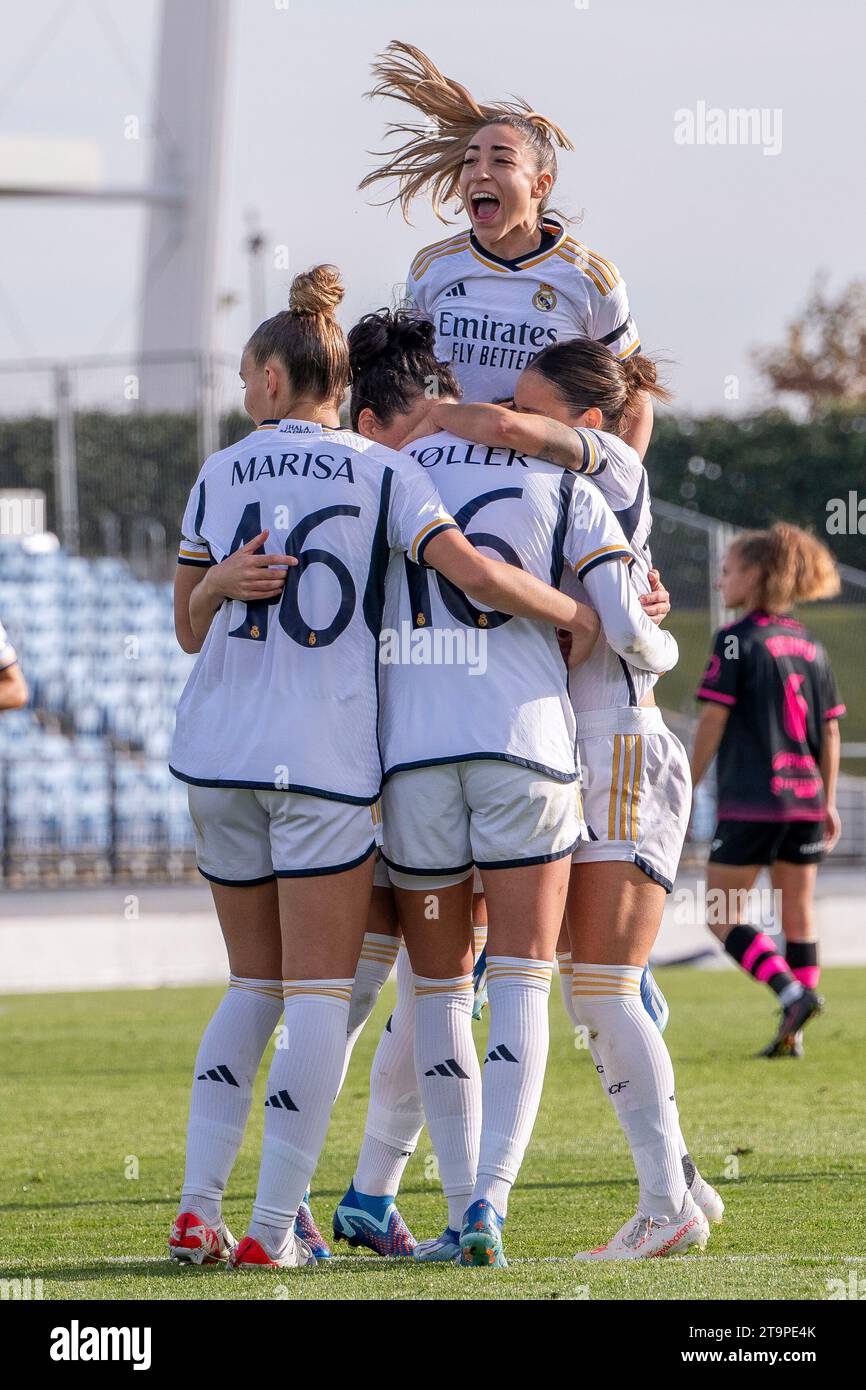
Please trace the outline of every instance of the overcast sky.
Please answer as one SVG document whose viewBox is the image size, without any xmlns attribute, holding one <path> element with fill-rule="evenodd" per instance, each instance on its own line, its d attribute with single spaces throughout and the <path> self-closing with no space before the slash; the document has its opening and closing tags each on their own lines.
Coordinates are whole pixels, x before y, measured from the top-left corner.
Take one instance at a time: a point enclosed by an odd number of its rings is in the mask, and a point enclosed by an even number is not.
<svg viewBox="0 0 866 1390">
<path fill-rule="evenodd" d="M 472 0 L 287 0 L 234 0 L 218 285 L 238 302 L 220 315 L 220 347 L 234 355 L 251 328 L 244 240 L 247 210 L 255 208 L 269 243 L 289 245 L 291 271 L 268 269 L 268 312 L 283 306 L 292 273 L 320 260 L 335 261 L 347 279 L 344 323 L 390 300 L 416 248 L 446 234 L 424 204 L 415 205 L 414 226 L 365 202 L 355 189 L 381 139 L 387 105 L 365 101 L 370 59 L 393 37 L 412 41 L 483 100 L 519 93 L 569 131 L 577 150 L 561 156 L 555 203 L 581 219 L 571 232 L 618 265 L 626 279 L 645 348 L 674 360 L 670 379 L 682 410 L 743 410 L 761 400 L 749 349 L 776 341 L 822 268 L 835 289 L 864 273 L 864 106 L 862 69 L 866 30 L 860 0 L 728 0 L 722 4 L 701 0 Z M 3 0 L 0 64 L 0 135 L 65 136 L 97 144 L 105 181 L 129 185 L 147 178 L 159 0 Z M 145 213 L 134 207 L 9 200 L 0 203 L 3 225 L 0 271 L 0 360 L 130 351 L 136 344 L 136 309 Z M 700 102 L 711 108 L 764 108 L 764 144 L 678 144 L 678 111 L 698 112 Z M 124 119 L 139 114 L 145 138 L 124 140 Z M 0 372 L 0 412 L 11 397 L 11 379 Z M 725 400 L 726 378 L 739 377 L 739 399 Z"/>
</svg>

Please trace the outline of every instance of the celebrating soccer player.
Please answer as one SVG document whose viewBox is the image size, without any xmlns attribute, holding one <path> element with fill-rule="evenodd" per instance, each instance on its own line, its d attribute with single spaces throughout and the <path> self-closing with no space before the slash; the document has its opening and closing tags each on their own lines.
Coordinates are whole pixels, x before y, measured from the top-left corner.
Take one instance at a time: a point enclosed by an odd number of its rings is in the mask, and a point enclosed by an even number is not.
<svg viewBox="0 0 866 1390">
<path fill-rule="evenodd" d="M 203 1037 L 195 1067 L 182 1198 L 168 1247 L 173 1258 L 200 1263 L 228 1259 L 231 1268 L 306 1266 L 316 1258 L 295 1225 L 323 1141 L 344 1066 L 351 991 L 368 914 L 381 780 L 377 733 L 377 662 L 386 570 L 391 555 L 406 553 L 422 574 L 430 564 L 476 601 L 544 622 L 561 622 L 580 636 L 594 629 L 594 614 L 528 573 L 478 554 L 445 509 L 431 482 L 412 460 L 339 428 L 338 410 L 349 378 L 348 345 L 333 315 L 344 291 L 334 267 L 320 266 L 293 281 L 289 309 L 260 325 L 244 350 L 241 367 L 246 409 L 258 426 L 248 437 L 207 459 L 191 492 L 184 519 L 175 590 L 176 628 L 183 647 L 200 653 L 179 704 L 170 765 L 188 785 L 200 870 L 210 882 L 232 970 L 229 990 Z M 269 1070 L 261 1170 L 249 1234 L 236 1246 L 222 1220 L 221 1199 L 246 1126 L 255 1072 L 281 1014 L 285 1024 Z M 267 552 L 265 543 L 282 531 L 285 543 Z"/>
</svg>

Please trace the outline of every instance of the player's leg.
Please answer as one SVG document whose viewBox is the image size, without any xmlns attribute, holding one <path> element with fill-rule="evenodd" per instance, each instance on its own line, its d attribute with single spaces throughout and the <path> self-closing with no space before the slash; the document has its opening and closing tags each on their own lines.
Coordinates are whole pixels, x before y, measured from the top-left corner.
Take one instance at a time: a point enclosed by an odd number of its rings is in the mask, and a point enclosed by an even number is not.
<svg viewBox="0 0 866 1390">
<path fill-rule="evenodd" d="M 461 1235 L 461 1257 L 464 1263 L 503 1264 L 502 1233 L 510 1195 L 531 1136 L 542 1092 L 549 1042 L 548 1004 L 553 960 L 565 904 L 571 854 L 582 829 L 575 785 L 553 782 L 523 767 L 480 762 L 463 766 L 464 791 L 470 811 L 473 852 L 483 880 L 488 916 L 487 956 L 489 1029 L 483 1076 L 481 1139 L 477 1175 Z"/>
<path fill-rule="evenodd" d="M 379 860 L 374 868 L 374 884 L 364 939 L 353 985 L 350 1007 L 344 1077 L 355 1045 L 376 1003 L 382 988 L 394 968 L 401 942 L 400 928 L 390 882 L 384 862 Z"/>
<path fill-rule="evenodd" d="M 169 1240 L 169 1257 L 182 1262 L 211 1263 L 223 1259 L 235 1244 L 222 1220 L 222 1197 L 241 1144 L 251 1104 L 253 1084 L 261 1059 L 282 1014 L 282 975 L 278 896 L 270 855 L 267 820 L 251 791 L 190 787 L 190 804 L 195 828 L 199 868 L 210 878 L 215 908 L 227 951 L 230 973 L 229 988 L 204 1032 L 195 1062 L 187 1133 L 185 1172 L 179 1212 Z M 218 875 L 236 882 L 215 882 Z"/>
<path fill-rule="evenodd" d="M 316 1165 L 343 1070 L 351 990 L 368 916 L 375 850 L 365 809 L 312 797 L 258 793 L 269 809 L 272 853 L 278 878 L 284 996 L 283 1026 L 267 1079 L 263 1144 L 258 1186 L 248 1235 L 230 1258 L 231 1267 L 306 1265 L 314 1258 L 310 1248 L 295 1232 L 295 1220 Z"/>
<path fill-rule="evenodd" d="M 572 983 L 575 1015 L 587 1031 L 597 1052 L 606 1087 L 632 1151 L 640 1186 L 639 1212 L 607 1245 L 577 1258 L 617 1259 L 656 1255 L 706 1243 L 708 1223 L 687 1190 L 681 1155 L 681 1142 L 672 1064 L 665 1042 L 645 1010 L 640 997 L 640 978 L 661 923 L 665 889 L 637 866 L 619 861 L 575 863 L 569 893 L 569 927 L 573 964 Z"/>
<path fill-rule="evenodd" d="M 474 882 L 472 911 L 474 963 L 473 972 L 474 994 L 473 1018 L 479 1020 L 487 1003 L 487 992 L 486 947 L 488 928 L 487 908 L 479 872 L 476 867 L 474 874 Z"/>
<path fill-rule="evenodd" d="M 442 888 L 432 886 L 441 880 L 415 880 L 420 886 L 407 889 L 402 878 L 396 892 L 399 914 L 413 974 L 414 992 L 414 1061 L 417 1084 L 448 1207 L 447 1230 L 458 1230 L 473 1188 L 477 1167 L 481 1117 L 481 1078 L 472 1029 L 472 970 L 471 875 Z"/>
<path fill-rule="evenodd" d="M 409 1256 L 417 1244 L 396 1206 L 396 1197 L 405 1167 L 416 1147 L 425 1120 L 415 1072 L 414 1041 L 415 990 L 414 978 L 407 950 L 403 946 L 397 958 L 397 1000 L 383 1031 L 371 1067 L 370 1092 L 364 1137 L 351 1184 L 334 1212 L 333 1225 L 335 1240 L 347 1239 L 351 1245 L 361 1245 L 385 1256 Z"/>
<path fill-rule="evenodd" d="M 781 924 L 785 942 L 785 960 L 791 972 L 805 990 L 817 996 L 820 974 L 818 939 L 814 913 L 814 891 L 817 874 L 817 861 L 803 863 L 798 859 L 787 860 L 780 857 L 771 869 L 772 886 L 781 905 Z M 780 1051 L 781 1055 L 797 1058 L 804 1055 L 802 1028 L 785 1036 Z M 814 839 L 814 832 L 810 826 L 809 832 Z"/>
<path fill-rule="evenodd" d="M 471 913 L 473 874 L 468 815 L 464 800 L 459 763 L 402 772 L 387 781 L 383 795 L 384 852 L 395 888 L 399 917 L 414 976 L 414 1055 L 417 1083 L 448 1205 L 450 1228 L 459 1223 L 474 1182 L 480 1129 L 480 1071 L 472 1033 L 472 983 L 473 943 Z"/>
<path fill-rule="evenodd" d="M 750 914 L 749 894 L 762 868 L 772 866 L 786 837 L 786 826 L 723 821 L 717 825 L 707 870 L 707 919 L 710 929 L 724 945 L 726 951 L 746 973 L 767 986 L 777 998 L 781 1009 L 781 1020 L 775 1037 L 761 1055 L 770 1057 L 784 1055 L 786 1038 L 796 1033 L 820 1008 L 819 996 L 797 979 L 769 936 L 743 919 Z"/>
</svg>

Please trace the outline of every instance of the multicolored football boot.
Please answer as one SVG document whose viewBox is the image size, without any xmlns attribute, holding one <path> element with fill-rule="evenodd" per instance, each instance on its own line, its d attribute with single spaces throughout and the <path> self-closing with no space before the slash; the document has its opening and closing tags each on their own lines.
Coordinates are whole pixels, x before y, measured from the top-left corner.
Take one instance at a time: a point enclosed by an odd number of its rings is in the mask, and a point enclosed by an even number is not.
<svg viewBox="0 0 866 1390">
<path fill-rule="evenodd" d="M 333 1231 L 335 1243 L 345 1239 L 351 1247 L 364 1247 L 383 1257 L 392 1258 L 408 1257 L 412 1255 L 417 1242 L 397 1209 L 394 1198 L 390 1196 L 373 1196 L 357 1193 L 351 1183 L 348 1191 L 335 1210 L 333 1221 Z"/>
<path fill-rule="evenodd" d="M 295 1232 L 311 1249 L 317 1260 L 327 1260 L 331 1258 L 331 1251 L 325 1239 L 317 1227 L 309 1202 L 310 1193 L 308 1189 L 298 1210 L 295 1225 Z"/>
<path fill-rule="evenodd" d="M 309 1272 L 316 1270 L 317 1261 L 309 1245 L 292 1231 L 280 1252 L 272 1252 L 259 1240 L 250 1236 L 245 1236 L 230 1254 L 227 1264 L 228 1271 L 233 1273 L 246 1272 L 254 1272 L 264 1269 L 302 1268 Z"/>
<path fill-rule="evenodd" d="M 489 1267 L 507 1267 L 507 1261 L 504 1255 L 502 1233 L 505 1219 L 498 1214 L 490 1202 L 481 1199 L 471 1204 L 465 1214 L 463 1227 L 460 1237 L 460 1263 L 464 1266 Z"/>
<path fill-rule="evenodd" d="M 196 1213 L 187 1211 L 178 1215 L 172 1227 L 168 1242 L 169 1258 L 177 1262 L 198 1265 L 211 1265 L 225 1262 L 238 1243 L 223 1222 L 214 1227 L 210 1226 Z"/>
<path fill-rule="evenodd" d="M 417 1261 L 424 1262 L 460 1263 L 461 1254 L 460 1239 L 460 1233 L 453 1228 L 447 1227 L 443 1233 L 434 1239 L 423 1241 L 416 1244 L 412 1257 Z"/>
</svg>

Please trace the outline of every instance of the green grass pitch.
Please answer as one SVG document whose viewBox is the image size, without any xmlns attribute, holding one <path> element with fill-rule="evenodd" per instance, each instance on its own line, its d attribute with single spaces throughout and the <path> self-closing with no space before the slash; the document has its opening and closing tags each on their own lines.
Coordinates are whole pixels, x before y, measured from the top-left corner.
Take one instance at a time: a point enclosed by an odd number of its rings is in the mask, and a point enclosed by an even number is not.
<svg viewBox="0 0 866 1390">
<path fill-rule="evenodd" d="M 0 1278 L 42 1279 L 43 1297 L 182 1299 L 415 1299 L 540 1298 L 545 1299 L 828 1298 L 828 1281 L 866 1278 L 862 1197 L 866 1165 L 866 1078 L 862 1064 L 862 1009 L 866 969 L 832 969 L 823 974 L 828 1011 L 810 1027 L 805 1060 L 765 1062 L 750 1055 L 769 1038 L 774 1018 L 768 993 L 736 973 L 675 969 L 658 972 L 673 1013 L 667 1036 L 676 1067 L 683 1128 L 700 1168 L 722 1191 L 729 1211 L 705 1253 L 651 1262 L 587 1267 L 572 1263 L 571 1253 L 608 1237 L 636 1208 L 636 1187 L 628 1152 L 586 1052 L 576 1051 L 554 982 L 550 1063 L 539 1119 L 512 1203 L 507 1235 L 508 1271 L 421 1268 L 348 1252 L 321 1272 L 230 1276 L 221 1270 L 176 1269 L 165 1259 L 165 1244 L 180 1184 L 187 1099 L 197 1041 L 221 991 L 200 989 L 9 997 L 0 1000 L 3 1131 L 0 1168 L 3 1241 Z M 362 1130 L 370 1061 L 393 996 L 389 985 L 358 1045 L 315 1180 L 313 1206 L 324 1231 L 350 1176 Z M 417 1237 L 436 1235 L 446 1222 L 426 1131 L 407 1170 L 400 1206 Z M 248 1133 L 231 1181 L 225 1215 L 237 1235 L 242 1235 L 254 1192 L 262 1121 L 263 1066 Z M 486 1035 L 486 1023 L 476 1026 L 480 1046 Z"/>
</svg>

